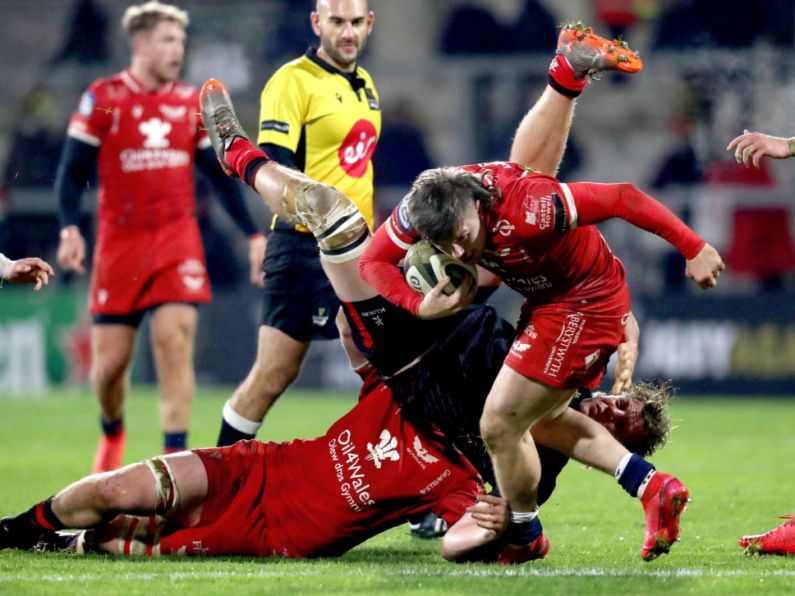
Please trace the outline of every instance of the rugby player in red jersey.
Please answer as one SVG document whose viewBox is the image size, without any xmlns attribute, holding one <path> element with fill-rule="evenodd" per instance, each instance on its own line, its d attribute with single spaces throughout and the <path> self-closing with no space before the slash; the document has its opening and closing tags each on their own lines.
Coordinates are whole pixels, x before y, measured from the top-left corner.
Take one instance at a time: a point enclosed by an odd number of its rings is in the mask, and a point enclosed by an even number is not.
<svg viewBox="0 0 795 596">
<path fill-rule="evenodd" d="M 83 273 L 86 245 L 78 225 L 80 218 L 80 199 L 95 164 L 99 172 L 98 231 L 91 280 L 89 309 L 92 314 L 92 383 L 100 405 L 103 432 L 94 461 L 93 471 L 108 471 L 121 465 L 125 441 L 124 403 L 128 388 L 128 370 L 139 325 L 145 313 L 151 312 L 153 350 L 161 389 L 160 410 L 165 452 L 182 450 L 186 445 L 190 408 L 194 387 L 192 360 L 197 317 L 196 304 L 209 302 L 211 295 L 199 230 L 195 217 L 194 165 L 198 165 L 211 181 L 229 214 L 250 238 L 251 281 L 261 283 L 260 270 L 265 241 L 250 216 L 239 188 L 221 172 L 197 112 L 198 90 L 178 80 L 185 52 L 187 13 L 171 5 L 149 2 L 127 8 L 121 23 L 129 37 L 132 50 L 131 67 L 113 76 L 95 81 L 84 94 L 69 124 L 65 148 L 55 181 L 62 226 L 57 258 L 62 269 Z"/>
<path fill-rule="evenodd" d="M 95 551 L 126 555 L 220 556 L 224 555 L 301 557 L 338 556 L 378 533 L 403 522 L 407 516 L 431 510 L 451 526 L 442 543 L 442 555 L 449 560 L 481 560 L 508 563 L 543 557 L 550 547 L 545 539 L 520 560 L 514 548 L 505 557 L 500 539 L 509 517 L 504 499 L 486 494 L 481 479 L 471 464 L 436 431 L 424 432 L 407 417 L 387 386 L 371 371 L 366 377 L 359 403 L 318 438 L 284 443 L 241 441 L 233 446 L 195 450 L 148 459 L 113 472 L 97 474 L 82 479 L 16 517 L 0 520 L 0 548 Z M 640 414 L 650 402 L 645 398 L 591 399 L 578 406 L 608 423 L 622 440 L 643 442 L 652 449 L 665 439 L 667 417 L 657 406 L 653 427 Z M 550 491 L 565 460 L 555 460 Z M 57 532 L 63 528 L 88 528 L 84 533 Z"/>
<path fill-rule="evenodd" d="M 703 288 L 713 287 L 724 266 L 719 254 L 659 203 L 630 184 L 563 183 L 511 161 L 425 171 L 415 182 L 411 191 L 377 232 L 360 260 L 361 273 L 383 296 L 421 318 L 431 319 L 451 315 L 470 303 L 473 292 L 466 284 L 451 296 L 442 295 L 443 283 L 423 298 L 407 285 L 398 265 L 409 245 L 423 236 L 452 256 L 488 269 L 525 297 L 515 341 L 491 390 L 481 420 L 481 434 L 490 449 L 499 488 L 511 506 L 511 524 L 508 531 L 518 545 L 530 542 L 541 534 L 536 493 L 541 468 L 532 438 L 599 470 L 614 474 L 623 488 L 643 501 L 647 522 L 646 540 L 640 553 L 645 561 L 667 552 L 678 536 L 678 518 L 688 499 L 688 489 L 673 476 L 656 472 L 651 464 L 626 449 L 601 427 L 566 406 L 577 387 L 589 385 L 600 377 L 604 364 L 622 340 L 631 302 L 622 267 L 594 225 L 616 216 L 665 238 L 685 256 L 687 275 Z"/>
</svg>

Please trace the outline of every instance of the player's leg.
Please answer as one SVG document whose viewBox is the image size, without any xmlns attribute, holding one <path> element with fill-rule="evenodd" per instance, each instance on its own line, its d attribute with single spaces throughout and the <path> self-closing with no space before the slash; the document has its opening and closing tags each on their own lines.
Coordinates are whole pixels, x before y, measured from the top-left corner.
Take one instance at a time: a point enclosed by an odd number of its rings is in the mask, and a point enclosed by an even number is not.
<svg viewBox="0 0 795 596">
<path fill-rule="evenodd" d="M 179 519 L 181 524 L 189 525 L 198 521 L 208 485 L 205 468 L 199 457 L 190 451 L 168 456 L 158 457 L 124 467 L 116 471 L 91 475 L 67 487 L 54 496 L 35 505 L 29 510 L 13 518 L 4 518 L 0 524 L 0 548 L 30 549 L 40 543 L 46 548 L 69 546 L 69 542 L 55 532 L 64 528 L 77 529 L 98 528 L 100 535 L 106 536 L 110 552 L 118 552 L 119 539 L 118 530 L 123 521 L 116 517 L 120 515 L 175 517 Z M 111 541 L 110 536 L 114 531 L 117 536 Z"/>
<path fill-rule="evenodd" d="M 568 137 L 576 99 L 583 90 L 589 77 L 604 71 L 619 70 L 626 72 L 638 72 L 643 65 L 625 42 L 607 40 L 594 34 L 591 29 L 578 24 L 564 26 L 559 36 L 557 54 L 550 67 L 547 86 L 539 99 L 521 121 L 515 133 L 509 159 L 550 175 L 555 175 L 562 159 Z"/>
<path fill-rule="evenodd" d="M 186 448 L 190 413 L 195 384 L 193 364 L 194 345 L 198 314 L 195 306 L 183 303 L 165 303 L 153 309 L 151 322 L 152 336 L 152 346 L 160 387 L 160 416 L 164 439 L 164 454 L 180 451 Z"/>
<path fill-rule="evenodd" d="M 310 229 L 316 238 L 322 256 L 332 262 L 344 262 L 358 257 L 363 251 L 370 234 L 365 218 L 345 195 L 330 186 L 316 182 L 302 174 L 269 161 L 266 155 L 251 145 L 235 114 L 228 92 L 221 82 L 211 79 L 203 85 L 200 97 L 203 119 L 213 146 L 224 169 L 231 175 L 236 175 L 256 190 L 274 212 L 287 221 L 298 223 Z"/>
<path fill-rule="evenodd" d="M 259 429 L 265 416 L 275 402 L 297 378 L 311 342 L 297 340 L 278 328 L 262 324 L 259 329 L 256 359 L 246 378 L 236 389 L 231 397 L 226 403 L 223 410 L 223 425 L 218 441 L 219 446 L 231 444 L 239 440 L 253 438 Z"/>
<path fill-rule="evenodd" d="M 100 407 L 102 434 L 96 451 L 92 469 L 94 473 L 113 470 L 121 466 L 126 438 L 124 426 L 124 403 L 129 386 L 128 369 L 132 356 L 139 318 L 128 323 L 114 322 L 107 318 L 100 318 L 91 326 L 91 351 L 92 355 L 91 382 Z"/>
</svg>

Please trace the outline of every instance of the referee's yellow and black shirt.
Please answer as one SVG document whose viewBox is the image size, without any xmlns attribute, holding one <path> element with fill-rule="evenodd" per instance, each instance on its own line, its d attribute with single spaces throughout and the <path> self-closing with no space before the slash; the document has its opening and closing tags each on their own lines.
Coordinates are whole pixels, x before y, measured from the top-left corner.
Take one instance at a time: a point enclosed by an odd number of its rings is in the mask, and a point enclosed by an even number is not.
<svg viewBox="0 0 795 596">
<path fill-rule="evenodd" d="M 311 178 L 335 187 L 352 199 L 373 228 L 373 172 L 372 159 L 381 129 L 381 115 L 378 97 L 371 76 L 360 66 L 351 73 L 342 72 L 317 56 L 315 48 L 310 48 L 305 55 L 282 66 L 267 82 L 261 94 L 259 144 L 269 143 L 288 148 L 295 156 L 295 163 Z"/>
</svg>

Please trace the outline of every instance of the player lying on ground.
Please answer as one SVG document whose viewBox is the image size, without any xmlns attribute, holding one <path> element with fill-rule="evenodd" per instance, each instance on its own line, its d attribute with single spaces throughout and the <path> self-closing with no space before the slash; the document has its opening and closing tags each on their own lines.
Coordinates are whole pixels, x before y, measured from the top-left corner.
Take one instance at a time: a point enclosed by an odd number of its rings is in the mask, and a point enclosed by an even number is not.
<svg viewBox="0 0 795 596">
<path fill-rule="evenodd" d="M 39 291 L 43 286 L 49 284 L 49 276 L 54 276 L 54 272 L 51 266 L 46 262 L 39 258 L 32 257 L 13 260 L 0 253 L 0 287 L 5 280 L 18 284 L 35 284 L 34 290 Z"/>
<path fill-rule="evenodd" d="M 504 499 L 484 494 L 484 487 L 474 467 L 436 431 L 424 432 L 407 417 L 389 389 L 371 370 L 366 376 L 359 403 L 319 438 L 285 443 L 240 442 L 230 447 L 203 449 L 156 457 L 112 472 L 90 475 L 14 518 L 4 518 L 0 524 L 0 548 L 97 551 L 128 555 L 226 555 L 303 557 L 340 555 L 372 536 L 405 520 L 406 516 L 431 510 L 452 526 L 442 543 L 442 554 L 446 559 L 513 562 L 516 556 L 504 557 L 499 539 L 509 519 Z M 639 397 L 598 397 L 582 401 L 578 408 L 604 422 L 619 438 L 656 447 L 664 440 L 669 427 L 664 400 L 639 388 Z M 91 528 L 85 533 L 57 533 L 61 528 Z M 539 557 L 545 555 L 549 545 L 544 541 Z"/>
</svg>

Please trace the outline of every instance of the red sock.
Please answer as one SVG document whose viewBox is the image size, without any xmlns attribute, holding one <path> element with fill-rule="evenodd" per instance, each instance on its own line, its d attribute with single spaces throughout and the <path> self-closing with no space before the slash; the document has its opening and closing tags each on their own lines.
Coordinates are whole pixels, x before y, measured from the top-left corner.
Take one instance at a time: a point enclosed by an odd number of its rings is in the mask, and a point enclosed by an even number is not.
<svg viewBox="0 0 795 596">
<path fill-rule="evenodd" d="M 557 54 L 550 65 L 548 77 L 548 84 L 554 89 L 565 96 L 572 97 L 578 97 L 584 88 L 587 82 L 587 78 L 577 79 L 571 66 L 568 61 L 563 55 Z"/>
<path fill-rule="evenodd" d="M 232 145 L 224 152 L 224 160 L 243 181 L 250 185 L 253 183 L 254 176 L 261 165 L 269 161 L 268 156 L 263 152 L 255 147 L 246 139 L 239 137 L 233 141 Z"/>
</svg>

